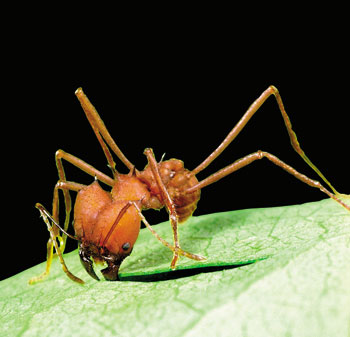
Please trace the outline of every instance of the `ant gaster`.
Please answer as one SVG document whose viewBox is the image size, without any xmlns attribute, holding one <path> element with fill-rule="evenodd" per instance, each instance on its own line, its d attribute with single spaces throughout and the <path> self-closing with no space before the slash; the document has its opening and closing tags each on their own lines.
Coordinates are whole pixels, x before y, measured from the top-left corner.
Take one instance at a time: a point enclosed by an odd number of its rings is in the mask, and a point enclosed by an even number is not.
<svg viewBox="0 0 350 337">
<path fill-rule="evenodd" d="M 81 279 L 72 274 L 66 266 L 62 255 L 64 250 L 67 236 L 79 241 L 79 253 L 82 264 L 90 276 L 97 280 L 99 279 L 93 268 L 93 261 L 106 263 L 107 267 L 101 271 L 106 280 L 117 280 L 119 268 L 122 262 L 131 252 L 139 233 L 141 220 L 161 243 L 173 251 L 173 256 L 170 267 L 175 270 L 179 256 L 201 261 L 204 257 L 181 250 L 178 235 L 178 223 L 183 222 L 192 215 L 200 198 L 200 189 L 211 184 L 259 159 L 266 158 L 303 182 L 322 191 L 350 211 L 350 207 L 341 200 L 340 195 L 303 152 L 294 132 L 278 91 L 274 86 L 269 86 L 251 106 L 219 146 L 199 165 L 191 171 L 185 168 L 182 161 L 175 159 L 157 162 L 152 149 L 147 148 L 144 153 L 149 161 L 144 170 L 138 171 L 117 146 L 97 112 L 80 87 L 76 90 L 76 94 L 105 155 L 113 177 L 108 176 L 80 159 L 61 150 L 57 151 L 55 156 L 59 179 L 54 189 L 52 215 L 40 204 L 36 204 L 51 234 L 47 246 L 47 263 L 45 273 L 31 279 L 29 283 L 34 283 L 43 279 L 48 275 L 52 261 L 54 248 L 67 275 L 76 282 L 83 283 Z M 250 119 L 271 94 L 275 97 L 286 126 L 293 148 L 333 191 L 332 193 L 317 181 L 310 179 L 268 152 L 258 151 L 243 157 L 199 182 L 195 176 L 208 166 L 233 141 Z M 165 206 L 168 211 L 173 234 L 173 244 L 168 243 L 158 235 L 143 216 L 142 211 L 149 209 L 159 209 Z M 62 158 L 95 178 L 94 182 L 87 186 L 66 180 Z M 78 192 L 74 208 L 74 236 L 67 233 L 71 209 L 70 191 Z M 59 190 L 63 190 L 66 214 L 65 222 L 63 228 L 59 223 Z M 110 150 L 122 161 L 129 170 L 129 174 L 120 174 L 117 170 Z M 102 182 L 111 187 L 110 191 L 103 190 L 98 181 Z"/>
</svg>

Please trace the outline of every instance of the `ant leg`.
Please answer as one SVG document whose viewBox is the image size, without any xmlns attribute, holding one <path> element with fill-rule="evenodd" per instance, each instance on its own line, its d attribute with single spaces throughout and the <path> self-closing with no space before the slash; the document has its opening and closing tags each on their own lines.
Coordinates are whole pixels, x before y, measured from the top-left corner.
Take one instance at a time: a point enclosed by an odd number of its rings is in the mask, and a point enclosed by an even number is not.
<svg viewBox="0 0 350 337">
<path fill-rule="evenodd" d="M 102 247 L 105 246 L 111 235 L 124 215 L 130 207 L 134 206 L 140 217 L 140 218 L 146 226 L 151 232 L 163 245 L 172 250 L 174 254 L 184 256 L 188 258 L 193 260 L 202 261 L 206 259 L 205 257 L 187 252 L 183 250 L 178 247 L 174 247 L 165 240 L 159 236 L 147 221 L 143 215 L 137 203 L 141 203 L 141 200 L 135 201 L 129 200 L 122 209 L 121 209 L 109 231 L 103 240 L 101 244 Z M 126 256 L 130 255 L 130 251 L 128 254 L 120 258 L 120 257 L 114 260 L 107 261 L 108 267 L 102 270 L 101 270 L 106 280 L 118 280 L 118 272 L 120 265 Z M 84 255 L 84 250 L 80 250 L 81 256 L 82 261 L 84 266 L 87 271 L 93 278 L 98 280 L 98 278 L 93 270 L 89 256 Z M 172 269 L 176 268 L 174 266 Z"/>
<path fill-rule="evenodd" d="M 234 140 L 250 119 L 266 100 L 266 99 L 272 95 L 274 95 L 281 113 L 290 138 L 291 144 L 293 148 L 303 159 L 322 179 L 333 191 L 335 195 L 340 195 L 334 188 L 330 183 L 318 169 L 309 159 L 301 148 L 296 135 L 292 128 L 292 125 L 288 116 L 286 112 L 280 95 L 277 88 L 271 85 L 270 87 L 263 92 L 259 98 L 255 100 L 240 120 L 227 136 L 221 144 L 199 165 L 192 171 L 192 174 L 195 175 L 204 169 L 223 152 L 226 147 Z"/>
<path fill-rule="evenodd" d="M 51 266 L 52 262 L 53 254 L 53 242 L 51 238 L 51 234 L 50 233 L 50 237 L 47 243 L 47 250 L 46 267 L 44 272 L 43 272 L 38 276 L 32 277 L 29 281 L 28 283 L 30 284 L 34 284 L 43 280 L 47 277 L 50 271 Z"/>
<path fill-rule="evenodd" d="M 96 169 L 82 160 L 62 150 L 58 150 L 55 155 L 55 159 L 59 177 L 60 182 L 65 182 L 66 180 L 65 174 L 63 166 L 62 159 L 66 160 L 83 171 L 105 183 L 110 186 L 113 186 L 114 180 L 108 176 L 101 172 Z M 70 196 L 69 189 L 62 189 L 64 197 L 66 218 L 65 216 L 64 230 L 68 231 L 67 230 L 69 223 L 71 208 L 71 200 Z M 52 212 L 53 218 L 56 222 L 59 222 L 59 201 L 57 188 L 55 186 Z M 62 235 L 62 242 L 60 242 L 60 246 L 63 253 L 65 247 L 66 235 Z"/>
<path fill-rule="evenodd" d="M 111 178 L 105 174 L 101 172 L 92 166 L 88 164 L 82 160 L 62 150 L 58 150 L 55 155 L 56 157 L 56 164 L 58 169 L 60 180 L 64 181 L 64 172 L 63 167 L 61 162 L 61 158 L 69 162 L 83 171 L 92 176 L 95 177 L 102 182 L 112 187 L 113 186 L 115 181 Z"/>
<path fill-rule="evenodd" d="M 179 254 L 180 248 L 178 234 L 178 218 L 175 206 L 160 176 L 157 163 L 152 149 L 148 148 L 143 151 L 147 158 L 151 168 L 154 177 L 160 191 L 161 196 L 166 207 L 168 211 L 172 229 L 173 233 L 173 237 L 175 248 L 173 258 L 171 264 L 171 269 L 175 269 Z"/>
<path fill-rule="evenodd" d="M 55 249 L 65 272 L 66 272 L 67 268 L 65 266 L 62 255 L 65 247 L 65 241 L 60 235 L 58 226 L 51 226 L 47 217 L 49 214 L 42 205 L 36 203 L 36 206 L 39 210 L 47 226 L 50 233 L 50 237 L 47 244 L 47 257 L 46 268 L 44 272 L 40 275 L 36 277 L 31 278 L 28 283 L 32 284 L 44 280 L 49 274 L 52 261 L 53 257 L 53 246 Z M 67 190 L 71 190 L 78 191 L 86 185 L 79 184 L 72 182 L 62 181 L 58 181 L 54 189 L 54 196 L 53 207 L 58 217 L 58 189 Z M 60 246 L 58 246 L 56 239 L 58 239 L 60 243 Z M 52 215 L 52 220 L 58 222 Z M 71 276 L 67 273 L 68 276 L 74 280 Z"/>
<path fill-rule="evenodd" d="M 79 283 L 83 285 L 84 281 L 72 274 L 68 269 L 64 261 L 62 253 L 60 248 L 57 243 L 56 239 L 56 235 L 54 230 L 50 223 L 48 217 L 51 217 L 49 213 L 47 211 L 42 205 L 38 203 L 35 207 L 39 209 L 41 216 L 46 224 L 48 229 L 50 233 L 50 239 L 54 246 L 60 261 L 63 270 L 67 275 L 68 277 L 74 281 Z M 43 274 L 36 278 L 31 279 L 30 282 L 31 284 L 41 280 L 47 276 L 48 275 L 52 259 L 52 253 L 50 259 L 50 264 L 49 266 Z"/>
<path fill-rule="evenodd" d="M 54 189 L 52 209 L 52 217 L 55 222 L 59 223 L 59 199 L 58 190 L 61 189 L 64 195 L 65 209 L 66 215 L 64 225 L 64 230 L 67 231 L 69 223 L 71 210 L 71 200 L 69 190 L 78 191 L 86 185 L 79 184 L 72 182 L 67 182 L 66 179 L 62 161 L 64 159 L 88 174 L 95 177 L 109 186 L 113 186 L 114 180 L 96 169 L 82 160 L 61 150 L 58 150 L 55 155 L 56 164 L 59 176 L 59 180 Z M 56 242 L 52 241 L 51 234 L 47 244 L 47 260 L 46 269 L 42 275 L 32 278 L 29 282 L 32 284 L 45 278 L 49 273 L 53 255 L 53 248 Z M 60 231 L 57 226 L 53 226 L 52 231 L 59 243 L 60 252 L 63 253 L 65 248 L 66 238 L 68 237 L 64 233 L 60 236 Z"/>
<path fill-rule="evenodd" d="M 136 209 L 137 210 L 142 221 L 145 225 L 158 240 L 165 246 L 174 252 L 174 254 L 176 250 L 179 255 L 187 257 L 187 258 L 199 261 L 203 261 L 207 259 L 206 258 L 200 255 L 190 253 L 185 251 L 178 247 L 178 248 L 175 247 L 159 236 L 159 235 L 151 226 L 143 215 L 140 209 L 134 201 L 129 201 L 129 204 L 132 204 Z"/>
<path fill-rule="evenodd" d="M 112 157 L 110 152 L 107 147 L 104 141 L 105 140 L 112 150 L 117 156 L 130 170 L 130 171 L 134 169 L 134 165 L 128 160 L 116 144 L 107 129 L 104 123 L 95 108 L 84 93 L 82 88 L 78 88 L 75 93 L 90 123 L 97 138 L 100 143 L 109 164 L 113 172 L 113 174 L 117 173 L 115 169 L 115 164 Z"/>
<path fill-rule="evenodd" d="M 349 211 L 350 211 L 350 206 L 346 204 L 338 198 L 338 195 L 334 194 L 329 191 L 317 181 L 309 178 L 285 163 L 275 156 L 267 152 L 261 151 L 257 151 L 238 160 L 226 167 L 213 174 L 207 178 L 201 181 L 196 185 L 186 190 L 187 193 L 190 193 L 209 185 L 238 170 L 243 167 L 248 165 L 257 160 L 264 158 L 266 158 L 276 165 L 280 167 L 301 181 L 309 185 L 309 186 L 317 188 L 339 203 L 341 205 Z"/>
</svg>

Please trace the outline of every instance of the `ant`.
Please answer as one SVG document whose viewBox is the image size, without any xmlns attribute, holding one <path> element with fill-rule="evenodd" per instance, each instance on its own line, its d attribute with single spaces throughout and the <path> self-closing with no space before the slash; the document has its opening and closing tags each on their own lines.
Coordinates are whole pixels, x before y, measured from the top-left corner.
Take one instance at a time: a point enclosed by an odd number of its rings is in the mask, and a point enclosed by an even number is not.
<svg viewBox="0 0 350 337">
<path fill-rule="evenodd" d="M 131 252 L 139 233 L 141 221 L 159 241 L 174 253 L 170 266 L 174 270 L 180 255 L 199 261 L 206 260 L 202 256 L 182 250 L 178 236 L 178 224 L 189 218 L 195 210 L 200 197 L 201 189 L 246 166 L 257 160 L 265 158 L 310 186 L 318 189 L 350 211 L 350 207 L 341 200 L 341 196 L 308 158 L 301 148 L 284 107 L 281 97 L 276 87 L 270 86 L 253 103 L 219 146 L 201 163 L 191 171 L 185 168 L 181 160 L 173 159 L 157 162 L 152 149 L 147 148 L 143 151 L 149 161 L 143 171 L 137 170 L 121 151 L 111 136 L 99 115 L 81 88 L 77 89 L 75 93 L 96 136 L 106 157 L 108 165 L 112 172 L 112 177 L 106 175 L 87 163 L 73 155 L 60 150 L 56 152 L 55 157 L 59 179 L 54 189 L 52 215 L 40 204 L 36 204 L 48 228 L 50 235 L 47 245 L 47 257 L 46 270 L 39 276 L 33 278 L 29 281 L 31 284 L 44 279 L 49 273 L 53 257 L 54 247 L 66 276 L 79 283 L 85 282 L 71 273 L 65 264 L 63 257 L 67 236 L 79 242 L 79 255 L 83 266 L 92 278 L 99 280 L 93 268 L 93 261 L 108 264 L 101 272 L 106 280 L 118 280 L 118 271 L 122 262 Z M 214 161 L 236 137 L 259 108 L 272 94 L 275 98 L 289 135 L 292 147 L 331 189 L 332 193 L 317 181 L 307 177 L 268 152 L 258 151 L 239 159 L 201 181 L 197 180 L 196 175 Z M 173 244 L 169 243 L 159 236 L 147 221 L 141 211 L 149 209 L 160 209 L 165 206 L 168 212 L 173 235 Z M 66 180 L 62 160 L 64 159 L 95 178 L 94 182 L 88 186 Z M 67 233 L 72 205 L 70 191 L 77 192 L 74 210 L 74 236 Z M 63 192 L 66 216 L 63 228 L 59 223 L 59 189 Z M 129 170 L 129 174 L 122 174 L 118 172 L 110 150 L 118 157 Z M 99 181 L 111 187 L 111 191 L 106 191 L 100 186 Z"/>
</svg>

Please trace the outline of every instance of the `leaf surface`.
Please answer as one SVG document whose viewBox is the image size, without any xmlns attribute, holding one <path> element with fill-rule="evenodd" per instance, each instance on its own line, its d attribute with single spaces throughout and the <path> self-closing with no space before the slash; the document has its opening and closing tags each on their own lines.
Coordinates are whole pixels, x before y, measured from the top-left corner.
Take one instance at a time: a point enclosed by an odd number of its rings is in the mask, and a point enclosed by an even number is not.
<svg viewBox="0 0 350 337">
<path fill-rule="evenodd" d="M 175 273 L 169 270 L 172 253 L 155 239 L 147 229 L 142 229 L 132 254 L 124 262 L 120 271 L 121 282 L 97 282 L 89 277 L 82 268 L 76 251 L 66 254 L 65 261 L 72 272 L 87 282 L 82 287 L 68 279 L 61 269 L 59 262 L 55 259 L 49 276 L 45 281 L 32 286 L 28 285 L 28 279 L 44 270 L 46 264 L 41 264 L 0 282 L 0 336 L 215 336 L 350 336 L 350 213 L 331 200 L 324 200 L 319 202 L 283 207 L 242 210 L 194 217 L 180 227 L 180 241 L 183 249 L 206 256 L 206 262 L 198 262 L 182 258 Z M 171 229 L 167 222 L 153 227 L 162 236 L 171 243 Z"/>
</svg>

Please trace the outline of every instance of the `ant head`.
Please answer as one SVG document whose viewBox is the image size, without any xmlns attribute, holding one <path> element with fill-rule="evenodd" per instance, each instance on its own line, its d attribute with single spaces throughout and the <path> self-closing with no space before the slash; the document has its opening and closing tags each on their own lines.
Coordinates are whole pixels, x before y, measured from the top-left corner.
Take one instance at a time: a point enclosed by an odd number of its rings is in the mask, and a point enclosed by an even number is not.
<svg viewBox="0 0 350 337">
<path fill-rule="evenodd" d="M 107 248 L 103 247 L 99 247 L 95 245 L 90 243 L 82 242 L 79 247 L 79 254 L 81 262 L 83 266 L 89 275 L 96 280 L 99 280 L 99 278 L 96 274 L 93 267 L 93 262 L 91 258 L 98 263 L 106 263 L 107 267 L 101 270 L 101 272 L 106 280 L 111 281 L 118 280 L 118 274 L 119 268 L 124 259 L 131 253 L 132 248 L 128 242 L 124 243 L 122 247 L 123 252 L 116 254 L 111 253 Z"/>
</svg>

